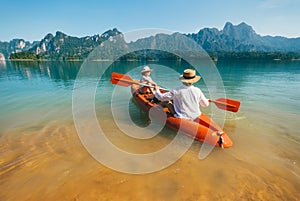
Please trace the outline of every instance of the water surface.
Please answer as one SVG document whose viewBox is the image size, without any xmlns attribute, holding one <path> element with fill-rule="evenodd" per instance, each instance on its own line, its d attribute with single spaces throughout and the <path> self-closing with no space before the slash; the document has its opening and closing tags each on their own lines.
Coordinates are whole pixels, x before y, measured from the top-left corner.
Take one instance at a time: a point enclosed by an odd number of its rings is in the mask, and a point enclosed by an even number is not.
<svg viewBox="0 0 300 201">
<path fill-rule="evenodd" d="M 116 172 L 100 164 L 91 157 L 82 145 L 76 132 L 72 116 L 72 92 L 77 73 L 81 66 L 82 62 L 10 62 L 0 63 L 0 145 L 0 200 L 201 200 L 297 200 L 300 196 L 299 186 L 300 182 L 300 128 L 298 124 L 300 115 L 300 61 L 285 62 L 275 61 L 268 62 L 246 61 L 219 61 L 217 66 L 224 84 L 226 96 L 241 101 L 241 107 L 238 113 L 227 113 L 224 128 L 234 142 L 234 146 L 226 150 L 216 149 L 204 160 L 198 160 L 198 153 L 202 144 L 196 141 L 186 154 L 173 165 L 159 172 L 143 175 L 132 175 Z M 172 140 L 176 133 L 166 128 L 147 143 L 132 139 L 124 134 L 115 126 L 111 112 L 110 101 L 114 86 L 109 82 L 111 72 L 129 73 L 135 80 L 140 78 L 139 70 L 145 62 L 115 62 L 104 74 L 98 83 L 95 98 L 95 107 L 99 123 L 110 140 L 120 148 L 135 153 L 149 153 L 164 147 Z M 183 62 L 165 62 L 148 63 L 153 69 L 152 78 L 164 87 L 171 88 L 180 84 L 177 77 L 188 65 Z M 134 104 L 130 104 L 131 117 L 137 125 L 144 126 L 149 123 L 149 117 Z M 93 62 L 89 64 L 95 71 L 95 77 L 82 78 L 78 81 L 86 82 L 97 79 L 97 72 L 104 64 L 100 62 Z M 195 85 L 202 89 L 206 96 L 210 95 L 203 79 Z M 172 67 L 173 71 L 166 73 L 162 66 Z M 212 108 L 206 108 L 204 112 L 211 116 Z M 122 93 L 127 94 L 131 88 L 124 88 Z"/>
</svg>

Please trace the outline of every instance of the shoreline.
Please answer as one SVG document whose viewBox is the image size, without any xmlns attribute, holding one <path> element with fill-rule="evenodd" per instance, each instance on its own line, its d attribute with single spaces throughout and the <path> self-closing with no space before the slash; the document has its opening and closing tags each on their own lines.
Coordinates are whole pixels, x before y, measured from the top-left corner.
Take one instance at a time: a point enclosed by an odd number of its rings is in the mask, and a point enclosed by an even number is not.
<svg viewBox="0 0 300 201">
<path fill-rule="evenodd" d="M 233 58 L 227 57 L 229 58 L 217 58 L 219 59 L 212 58 L 213 63 L 214 62 L 230 60 L 233 61 L 238 61 L 242 60 L 245 61 L 249 60 L 256 61 L 294 61 L 300 61 L 300 58 L 282 59 L 265 59 L 251 58 L 241 59 L 237 58 Z M 158 60 L 146 60 L 148 59 L 142 60 L 136 60 L 132 59 L 128 60 L 119 60 L 101 59 L 93 59 L 88 61 L 102 62 L 107 61 L 127 62 L 151 62 L 168 61 L 172 61 L 181 62 L 181 60 L 164 60 L 166 59 L 161 60 L 157 59 Z M 34 61 L 38 62 L 49 61 L 67 61 L 82 62 L 86 60 L 87 59 L 70 59 L 64 60 L 46 59 L 42 59 L 38 60 L 32 59 L 6 59 L 4 60 L 0 60 L 0 62 L 3 61 Z"/>
</svg>

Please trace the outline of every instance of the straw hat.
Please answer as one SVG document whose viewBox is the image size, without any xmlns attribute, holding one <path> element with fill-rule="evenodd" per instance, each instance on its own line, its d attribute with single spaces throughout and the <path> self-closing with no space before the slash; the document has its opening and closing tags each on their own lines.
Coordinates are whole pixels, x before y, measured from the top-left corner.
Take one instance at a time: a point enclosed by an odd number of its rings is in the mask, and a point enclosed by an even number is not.
<svg viewBox="0 0 300 201">
<path fill-rule="evenodd" d="M 141 74 L 145 73 L 146 72 L 152 72 L 153 70 L 149 68 L 151 67 L 148 66 L 144 66 L 143 71 L 142 69 Z"/>
<path fill-rule="evenodd" d="M 180 76 L 179 79 L 181 82 L 186 83 L 194 83 L 200 80 L 201 77 L 197 75 L 196 76 L 196 71 L 192 69 L 185 69 L 183 73 L 184 74 Z"/>
</svg>

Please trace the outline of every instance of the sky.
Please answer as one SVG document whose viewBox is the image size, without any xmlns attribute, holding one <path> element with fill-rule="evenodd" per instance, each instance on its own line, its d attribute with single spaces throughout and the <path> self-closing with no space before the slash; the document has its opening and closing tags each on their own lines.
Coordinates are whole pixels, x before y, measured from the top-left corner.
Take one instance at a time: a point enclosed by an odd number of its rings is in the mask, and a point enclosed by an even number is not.
<svg viewBox="0 0 300 201">
<path fill-rule="evenodd" d="M 222 30 L 226 22 L 230 22 L 236 25 L 242 22 L 249 24 L 260 35 L 265 35 L 290 37 L 300 37 L 300 0 L 145 0 L 64 0 L 0 0 L 0 41 L 9 41 L 15 38 L 22 38 L 28 41 L 41 40 L 46 34 L 50 33 L 55 34 L 56 31 L 60 31 L 68 35 L 80 37 L 101 34 L 109 29 L 116 28 L 123 33 L 139 29 L 152 28 L 164 29 L 184 33 L 197 33 L 200 29 L 208 27 Z"/>
</svg>

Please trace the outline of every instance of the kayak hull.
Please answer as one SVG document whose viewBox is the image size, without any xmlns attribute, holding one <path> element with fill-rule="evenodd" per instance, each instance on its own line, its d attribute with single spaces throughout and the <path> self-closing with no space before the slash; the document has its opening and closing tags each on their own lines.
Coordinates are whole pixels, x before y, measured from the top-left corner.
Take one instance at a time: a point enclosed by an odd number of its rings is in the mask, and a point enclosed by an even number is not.
<svg viewBox="0 0 300 201">
<path fill-rule="evenodd" d="M 169 113 L 167 108 L 163 108 L 157 104 L 154 103 L 147 99 L 148 95 L 139 93 L 139 86 L 135 84 L 131 86 L 132 97 L 139 107 L 148 112 L 151 108 L 151 114 L 157 119 L 163 123 L 168 127 L 190 137 L 194 138 L 195 140 L 211 144 L 215 146 L 220 147 L 219 140 L 220 142 L 220 137 L 215 133 L 222 132 L 223 142 L 222 146 L 225 148 L 231 147 L 233 144 L 231 140 L 227 134 L 214 122 L 206 115 L 202 113 L 195 121 L 189 120 L 190 119 L 177 118 L 173 116 Z"/>
</svg>

